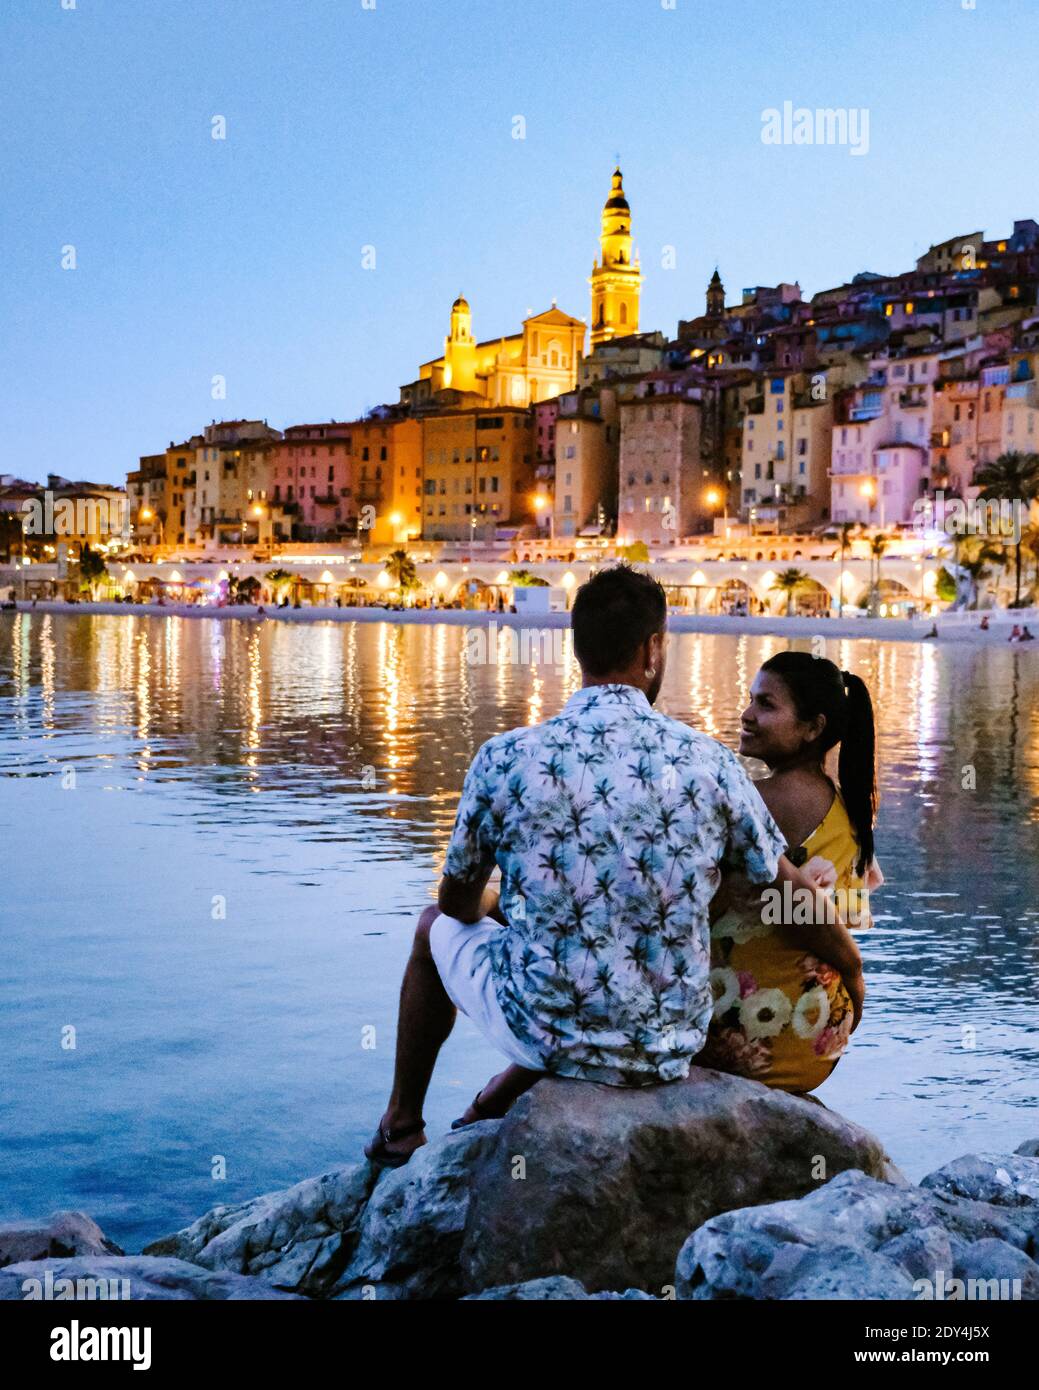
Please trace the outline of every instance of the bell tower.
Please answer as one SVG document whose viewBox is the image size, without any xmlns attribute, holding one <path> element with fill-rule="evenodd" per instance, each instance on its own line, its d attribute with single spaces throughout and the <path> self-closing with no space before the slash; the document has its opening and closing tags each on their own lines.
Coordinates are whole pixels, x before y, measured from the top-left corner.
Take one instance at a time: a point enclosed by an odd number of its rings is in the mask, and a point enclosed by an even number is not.
<svg viewBox="0 0 1039 1390">
<path fill-rule="evenodd" d="M 630 208 L 624 192 L 621 169 L 617 167 L 613 173 L 611 190 L 602 212 L 600 241 L 601 258 L 595 261 L 591 278 L 591 347 L 638 331 L 639 299 L 642 277 L 637 252 L 633 260 Z"/>
<path fill-rule="evenodd" d="M 720 318 L 724 316 L 725 306 L 725 292 L 717 267 L 716 267 L 709 283 L 706 295 L 706 316 L 710 318 Z"/>
<path fill-rule="evenodd" d="M 462 391 L 472 392 L 475 388 L 476 356 L 476 346 L 471 327 L 471 311 L 467 300 L 460 294 L 452 305 L 450 319 L 450 332 L 445 341 L 445 362 L 442 385 Z"/>
</svg>

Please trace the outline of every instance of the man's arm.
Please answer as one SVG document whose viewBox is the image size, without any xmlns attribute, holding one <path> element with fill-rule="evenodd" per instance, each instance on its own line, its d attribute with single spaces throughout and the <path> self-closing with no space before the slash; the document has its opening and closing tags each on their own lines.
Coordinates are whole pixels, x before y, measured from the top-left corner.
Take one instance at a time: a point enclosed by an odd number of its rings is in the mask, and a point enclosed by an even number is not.
<svg viewBox="0 0 1039 1390">
<path fill-rule="evenodd" d="M 499 920 L 503 920 L 498 907 L 499 895 L 497 888 L 488 887 L 493 867 L 467 882 L 445 874 L 441 880 L 438 893 L 438 905 L 441 912 L 466 924 L 474 924 L 486 916 L 494 916 Z"/>
</svg>

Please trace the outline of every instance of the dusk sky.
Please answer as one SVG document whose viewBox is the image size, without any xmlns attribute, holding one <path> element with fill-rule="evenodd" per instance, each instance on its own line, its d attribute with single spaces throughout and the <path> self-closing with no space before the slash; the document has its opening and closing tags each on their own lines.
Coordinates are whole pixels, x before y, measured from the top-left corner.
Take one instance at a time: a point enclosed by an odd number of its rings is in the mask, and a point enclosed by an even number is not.
<svg viewBox="0 0 1039 1390">
<path fill-rule="evenodd" d="M 452 299 L 464 290 L 480 340 L 517 330 L 524 315 L 552 303 L 585 319 L 601 208 L 619 152 L 645 277 L 640 327 L 674 333 L 678 319 L 702 312 L 705 284 L 717 262 L 731 303 L 745 286 L 799 280 L 806 296 L 864 270 L 899 272 L 932 243 L 962 232 L 1008 233 L 1015 218 L 1038 217 L 1037 0 L 814 0 L 673 0 L 483 0 L 308 0 L 75 0 L 4 0 L 0 12 L 0 473 L 122 481 L 139 458 L 218 419 L 265 417 L 273 426 L 355 416 L 397 393 L 442 346 Z M 869 148 L 764 145 L 762 111 L 791 100 L 795 107 L 868 108 Z M 211 398 L 213 376 L 227 378 L 227 400 Z M 211 139 L 213 117 L 226 118 L 227 139 Z M 63 247 L 75 246 L 76 269 L 62 269 Z M 362 268 L 362 247 L 375 247 L 376 269 Z M 662 269 L 663 248 L 672 246 L 677 268 Z M 526 139 L 513 139 L 515 116 L 526 120 Z"/>
</svg>

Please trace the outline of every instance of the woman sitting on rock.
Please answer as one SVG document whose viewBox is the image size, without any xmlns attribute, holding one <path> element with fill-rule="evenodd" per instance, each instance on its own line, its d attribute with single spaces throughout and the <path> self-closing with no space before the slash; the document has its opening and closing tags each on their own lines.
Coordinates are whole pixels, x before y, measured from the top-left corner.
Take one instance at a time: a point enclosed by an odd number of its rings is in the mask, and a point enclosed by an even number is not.
<svg viewBox="0 0 1039 1390">
<path fill-rule="evenodd" d="M 750 703 L 741 716 L 740 753 L 764 761 L 771 775 L 755 784 L 787 842 L 787 858 L 821 889 L 834 892 L 838 911 L 851 929 L 869 926 L 868 891 L 884 882 L 874 858 L 874 823 L 877 804 L 874 719 L 870 694 L 861 679 L 805 652 L 787 651 L 766 661 L 752 683 Z M 737 880 L 723 885 L 712 909 L 712 988 L 716 1001 L 707 1043 L 696 1064 L 757 1079 L 772 1087 L 800 1093 L 812 1091 L 828 1077 L 847 1044 L 853 1024 L 852 1004 L 837 971 L 806 951 L 795 924 L 809 921 L 814 904 L 773 902 L 778 890 L 749 890 Z M 827 758 L 839 744 L 836 785 L 826 771 Z"/>
</svg>

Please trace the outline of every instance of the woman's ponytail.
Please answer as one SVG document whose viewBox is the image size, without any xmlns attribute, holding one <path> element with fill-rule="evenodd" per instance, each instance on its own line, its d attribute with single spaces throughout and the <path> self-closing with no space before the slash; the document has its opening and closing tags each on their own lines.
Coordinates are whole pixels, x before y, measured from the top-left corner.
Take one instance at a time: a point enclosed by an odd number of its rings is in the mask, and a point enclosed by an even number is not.
<svg viewBox="0 0 1039 1390">
<path fill-rule="evenodd" d="M 872 703 L 868 688 L 859 677 L 848 672 L 842 672 L 847 702 L 847 722 L 839 747 L 838 776 L 843 798 L 860 850 L 856 871 L 859 877 L 863 877 L 874 855 L 874 826 L 878 800 L 876 776 L 875 726 Z"/>
</svg>

